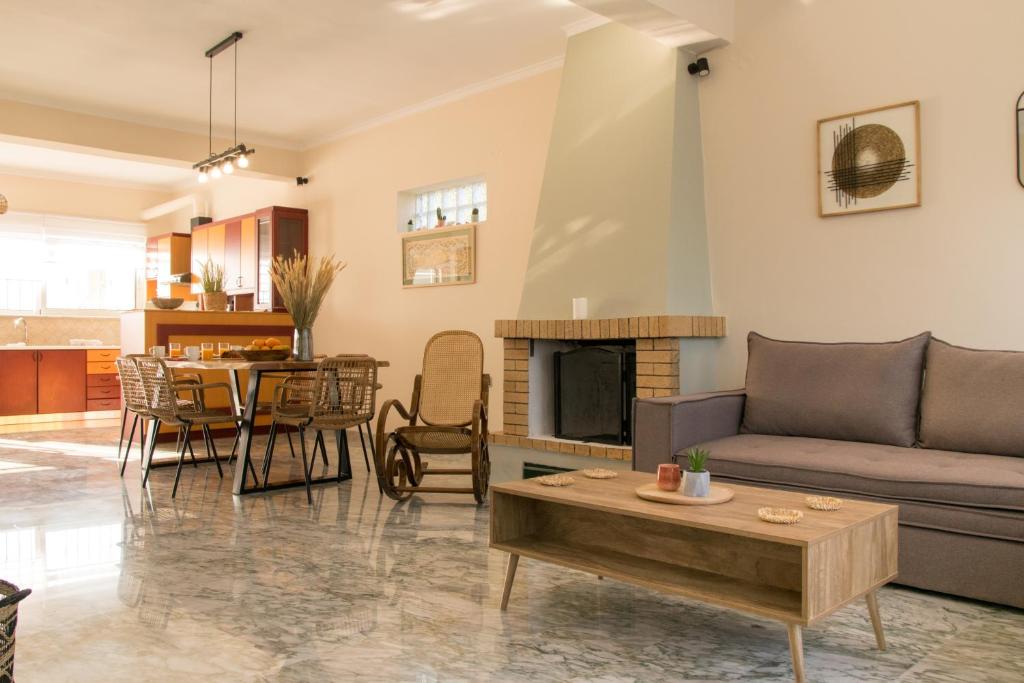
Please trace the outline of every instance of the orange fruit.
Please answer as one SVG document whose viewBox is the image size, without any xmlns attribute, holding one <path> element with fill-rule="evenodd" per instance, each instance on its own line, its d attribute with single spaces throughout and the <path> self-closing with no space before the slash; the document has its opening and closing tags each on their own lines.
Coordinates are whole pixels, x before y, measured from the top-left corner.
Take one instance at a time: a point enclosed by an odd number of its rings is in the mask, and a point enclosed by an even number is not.
<svg viewBox="0 0 1024 683">
<path fill-rule="evenodd" d="M 275 337 L 271 337 L 264 340 L 264 344 L 269 347 L 276 347 L 282 345 L 282 341 Z"/>
<path fill-rule="evenodd" d="M 254 339 L 251 341 L 251 345 L 255 347 L 259 347 L 265 345 L 265 341 L 262 339 Z"/>
</svg>

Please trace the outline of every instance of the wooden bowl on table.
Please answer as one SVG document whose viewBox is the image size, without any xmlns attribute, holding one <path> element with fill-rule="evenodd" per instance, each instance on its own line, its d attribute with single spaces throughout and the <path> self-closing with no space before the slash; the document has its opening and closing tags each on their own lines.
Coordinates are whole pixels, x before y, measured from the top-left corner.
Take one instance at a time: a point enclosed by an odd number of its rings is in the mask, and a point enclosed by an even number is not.
<svg viewBox="0 0 1024 683">
<path fill-rule="evenodd" d="M 253 362 L 276 361 L 281 361 L 289 359 L 292 355 L 290 350 L 261 349 L 257 350 L 241 350 L 237 351 L 245 360 Z"/>
</svg>

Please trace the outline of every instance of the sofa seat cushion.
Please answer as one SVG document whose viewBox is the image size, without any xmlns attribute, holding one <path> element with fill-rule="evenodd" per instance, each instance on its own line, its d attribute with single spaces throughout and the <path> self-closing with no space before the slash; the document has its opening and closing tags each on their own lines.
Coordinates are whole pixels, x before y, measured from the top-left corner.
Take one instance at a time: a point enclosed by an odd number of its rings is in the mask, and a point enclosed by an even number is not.
<svg viewBox="0 0 1024 683">
<path fill-rule="evenodd" d="M 915 445 L 918 409 L 925 352 L 930 336 L 927 332 L 903 341 L 882 343 L 816 343 L 772 340 L 752 332 L 748 336 L 748 359 L 745 390 L 747 395 L 741 431 L 745 433 L 824 438 L 908 446 Z"/>
<path fill-rule="evenodd" d="M 732 477 L 768 484 L 791 485 L 841 493 L 866 495 L 897 501 L 913 501 L 946 505 L 1024 512 L 1024 458 L 943 451 L 811 438 L 742 434 L 698 444 L 711 452 L 708 467 L 712 474 Z"/>
<path fill-rule="evenodd" d="M 987 351 L 958 347 L 933 338 L 928 348 L 926 371 L 921 404 L 920 446 L 930 448 L 1016 456 L 1024 456 L 1024 353 L 1012 351 Z"/>
</svg>

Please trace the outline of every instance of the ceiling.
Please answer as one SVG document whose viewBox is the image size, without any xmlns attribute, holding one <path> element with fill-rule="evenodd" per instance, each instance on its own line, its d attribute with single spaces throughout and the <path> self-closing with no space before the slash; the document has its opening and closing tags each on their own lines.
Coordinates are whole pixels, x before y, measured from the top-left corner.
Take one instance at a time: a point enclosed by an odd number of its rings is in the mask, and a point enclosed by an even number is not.
<svg viewBox="0 0 1024 683">
<path fill-rule="evenodd" d="M 176 166 L 99 155 L 16 143 L 0 140 L 0 174 L 33 176 L 94 183 L 123 185 L 164 190 L 171 190 L 195 183 L 195 172 L 185 165 Z"/>
<path fill-rule="evenodd" d="M 4 0 L 0 20 L 0 97 L 147 124 L 205 133 L 207 128 L 209 62 L 203 52 L 236 29 L 246 33 L 238 45 L 238 122 L 240 140 L 304 148 L 424 101 L 559 58 L 565 53 L 565 27 L 595 16 L 568 0 L 221 0 Z M 228 50 L 214 59 L 214 133 L 231 134 L 233 53 Z"/>
</svg>

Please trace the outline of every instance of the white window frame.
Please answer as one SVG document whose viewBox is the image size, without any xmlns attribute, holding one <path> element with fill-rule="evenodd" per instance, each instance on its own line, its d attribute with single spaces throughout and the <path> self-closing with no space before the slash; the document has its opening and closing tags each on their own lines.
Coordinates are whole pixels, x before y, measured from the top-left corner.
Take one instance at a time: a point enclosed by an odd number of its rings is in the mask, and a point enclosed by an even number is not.
<svg viewBox="0 0 1024 683">
<path fill-rule="evenodd" d="M 25 282 L 37 282 L 39 289 L 35 295 L 33 310 L 0 308 L 0 315 L 32 317 L 91 317 L 102 318 L 117 317 L 126 310 L 137 308 L 139 275 L 145 266 L 146 240 L 146 226 L 141 223 L 97 219 L 69 216 L 23 212 L 10 212 L 0 216 L 0 234 L 11 232 L 36 236 L 44 240 L 48 237 L 72 237 L 78 234 L 90 241 L 108 239 L 118 242 L 137 242 L 140 249 L 140 262 L 135 269 L 132 294 L 133 306 L 128 309 L 82 308 L 57 308 L 47 306 L 47 285 L 45 277 L 35 280 L 20 278 L 5 278 L 0 272 L 0 279 L 19 279 Z"/>
<path fill-rule="evenodd" d="M 399 232 L 413 232 L 437 228 L 436 208 L 439 204 L 447 219 L 444 227 L 486 222 L 489 212 L 487 182 L 483 176 L 474 176 L 401 191 L 398 195 L 398 208 L 397 212 Z M 476 222 L 471 219 L 471 212 L 474 207 L 480 209 L 480 216 Z M 464 193 L 468 188 L 470 194 L 467 198 Z"/>
</svg>

